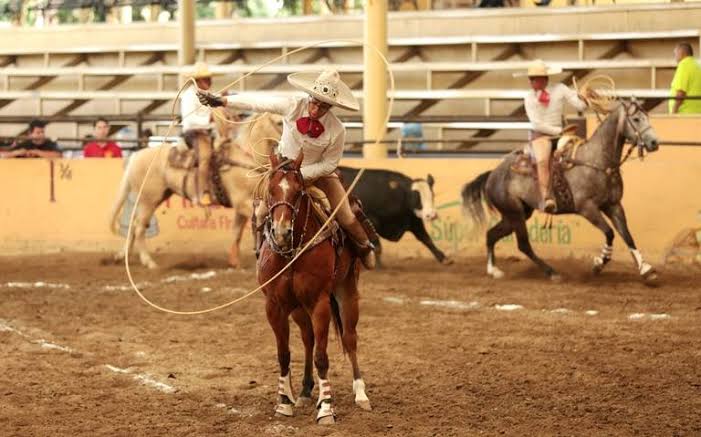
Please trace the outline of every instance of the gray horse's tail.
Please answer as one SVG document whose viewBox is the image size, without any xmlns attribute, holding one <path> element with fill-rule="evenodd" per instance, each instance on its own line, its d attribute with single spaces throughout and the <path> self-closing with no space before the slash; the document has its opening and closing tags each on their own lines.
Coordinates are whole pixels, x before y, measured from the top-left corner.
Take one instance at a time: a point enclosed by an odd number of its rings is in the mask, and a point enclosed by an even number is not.
<svg viewBox="0 0 701 437">
<path fill-rule="evenodd" d="M 486 195 L 486 184 L 491 171 L 486 172 L 481 174 L 472 181 L 464 185 L 461 193 L 462 195 L 462 200 L 463 214 L 482 224 L 486 222 L 486 213 L 485 204 L 492 208 Z"/>
</svg>

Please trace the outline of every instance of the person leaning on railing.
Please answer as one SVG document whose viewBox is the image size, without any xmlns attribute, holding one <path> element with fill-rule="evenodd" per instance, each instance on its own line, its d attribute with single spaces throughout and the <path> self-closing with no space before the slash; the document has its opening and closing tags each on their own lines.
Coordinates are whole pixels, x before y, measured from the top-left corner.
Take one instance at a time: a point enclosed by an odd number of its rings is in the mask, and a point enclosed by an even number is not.
<svg viewBox="0 0 701 437">
<path fill-rule="evenodd" d="M 0 152 L 0 157 L 5 158 L 60 158 L 62 154 L 56 143 L 46 137 L 45 127 L 48 123 L 42 120 L 34 119 L 29 123 L 29 138 L 11 147 L 8 151 Z"/>
<path fill-rule="evenodd" d="M 98 118 L 94 124 L 94 139 L 86 144 L 83 150 L 83 156 L 86 158 L 118 158 L 122 157 L 122 151 L 118 144 L 108 139 L 110 127 L 109 122 L 104 118 Z"/>
<path fill-rule="evenodd" d="M 686 99 L 687 95 L 696 97 L 701 96 L 701 67 L 693 56 L 693 50 L 690 44 L 686 43 L 679 43 L 674 50 L 675 61 L 677 62 L 677 67 L 670 88 L 670 96 L 674 98 L 669 100 L 669 112 L 672 114 L 690 114 L 701 113 L 701 100 L 697 99 Z"/>
</svg>

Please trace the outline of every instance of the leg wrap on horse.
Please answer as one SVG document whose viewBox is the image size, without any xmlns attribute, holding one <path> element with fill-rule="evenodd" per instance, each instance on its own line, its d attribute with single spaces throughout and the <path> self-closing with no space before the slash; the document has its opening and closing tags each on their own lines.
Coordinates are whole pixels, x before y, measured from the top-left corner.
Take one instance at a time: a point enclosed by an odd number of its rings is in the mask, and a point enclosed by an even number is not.
<svg viewBox="0 0 701 437">
<path fill-rule="evenodd" d="M 335 417 L 335 412 L 333 406 L 333 400 L 330 382 L 326 380 L 319 378 L 318 382 L 319 390 L 319 397 L 316 406 L 318 410 L 317 417 L 317 421 L 325 417 Z"/>
<path fill-rule="evenodd" d="M 290 375 L 290 371 L 286 376 L 279 378 L 278 391 L 279 396 L 280 394 L 280 403 L 276 406 L 275 412 L 282 415 L 290 417 L 293 416 L 293 406 L 296 401 L 292 392 Z M 285 397 L 291 402 L 289 403 L 284 402 Z"/>
</svg>

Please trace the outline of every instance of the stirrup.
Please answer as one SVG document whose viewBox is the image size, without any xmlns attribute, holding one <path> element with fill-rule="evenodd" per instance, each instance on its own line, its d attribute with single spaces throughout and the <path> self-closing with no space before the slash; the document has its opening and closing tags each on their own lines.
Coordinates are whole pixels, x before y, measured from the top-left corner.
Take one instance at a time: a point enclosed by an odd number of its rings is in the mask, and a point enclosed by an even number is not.
<svg viewBox="0 0 701 437">
<path fill-rule="evenodd" d="M 555 201 L 551 198 L 549 198 L 544 201 L 543 208 L 544 213 L 553 214 L 557 212 L 557 205 Z"/>
<path fill-rule="evenodd" d="M 201 195 L 203 196 L 198 196 L 198 202 L 200 206 L 210 206 L 212 205 L 212 201 L 211 196 L 209 192 L 205 192 Z"/>
</svg>

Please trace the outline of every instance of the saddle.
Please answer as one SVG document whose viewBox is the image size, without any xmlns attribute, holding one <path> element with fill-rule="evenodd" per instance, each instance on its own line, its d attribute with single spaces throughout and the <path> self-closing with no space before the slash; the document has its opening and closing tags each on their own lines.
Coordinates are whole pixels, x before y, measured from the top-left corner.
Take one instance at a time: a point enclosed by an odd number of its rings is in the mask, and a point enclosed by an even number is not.
<svg viewBox="0 0 701 437">
<path fill-rule="evenodd" d="M 554 144 L 555 149 L 550 160 L 550 189 L 557 206 L 557 211 L 560 213 L 574 212 L 574 200 L 570 186 L 565 176 L 565 172 L 575 166 L 568 160 L 574 158 L 580 145 L 584 143 L 585 140 L 575 135 L 566 135 L 559 138 Z M 537 181 L 537 173 L 536 164 L 531 155 L 522 151 L 515 151 L 516 158 L 511 167 L 511 171 L 517 174 L 531 177 Z"/>
<path fill-rule="evenodd" d="M 221 175 L 235 166 L 247 168 L 254 168 L 243 163 L 238 163 L 229 159 L 231 147 L 236 146 L 230 141 L 224 141 L 219 146 L 214 149 L 209 163 L 210 167 L 209 175 L 210 179 L 210 183 L 217 204 L 227 207 L 231 207 L 227 190 L 223 185 Z M 184 170 L 186 171 L 183 177 L 182 186 L 184 193 L 189 177 L 195 178 L 194 172 L 200 164 L 195 150 L 183 144 L 178 145 L 170 148 L 168 155 L 168 165 L 172 168 Z"/>
<path fill-rule="evenodd" d="M 325 223 L 333 212 L 329 201 L 325 193 L 320 189 L 313 185 L 309 185 L 306 189 L 312 200 L 313 213 L 320 223 Z M 379 237 L 374 226 L 364 212 L 361 201 L 353 195 L 349 195 L 348 200 L 352 211 L 365 230 L 371 242 L 378 241 Z M 339 223 L 334 219 L 329 225 L 317 238 L 312 247 L 330 237 L 339 254 L 344 244 L 345 238 L 345 234 Z"/>
</svg>

